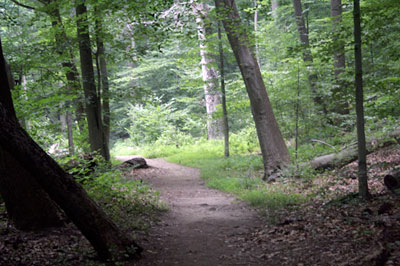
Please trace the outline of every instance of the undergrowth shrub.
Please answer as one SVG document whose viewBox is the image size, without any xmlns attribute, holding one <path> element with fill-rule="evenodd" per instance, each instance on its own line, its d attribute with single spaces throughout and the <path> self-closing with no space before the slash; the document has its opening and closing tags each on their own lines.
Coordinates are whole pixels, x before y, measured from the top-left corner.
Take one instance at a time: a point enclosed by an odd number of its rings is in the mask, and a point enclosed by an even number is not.
<svg viewBox="0 0 400 266">
<path fill-rule="evenodd" d="M 101 156 L 94 156 L 90 162 L 78 156 L 74 156 L 73 159 L 78 160 L 80 167 L 67 170 L 71 173 L 75 173 L 74 178 L 81 183 L 91 198 L 97 202 L 100 206 L 112 219 L 119 226 L 129 231 L 144 231 L 150 228 L 155 219 L 158 212 L 166 209 L 165 205 L 159 200 L 159 193 L 154 191 L 145 183 L 141 180 L 129 180 L 123 176 L 122 172 L 109 164 Z M 60 165 L 65 166 L 67 162 L 71 161 L 71 157 L 60 159 Z M 89 170 L 85 169 L 87 165 L 94 161 L 96 165 Z"/>
</svg>

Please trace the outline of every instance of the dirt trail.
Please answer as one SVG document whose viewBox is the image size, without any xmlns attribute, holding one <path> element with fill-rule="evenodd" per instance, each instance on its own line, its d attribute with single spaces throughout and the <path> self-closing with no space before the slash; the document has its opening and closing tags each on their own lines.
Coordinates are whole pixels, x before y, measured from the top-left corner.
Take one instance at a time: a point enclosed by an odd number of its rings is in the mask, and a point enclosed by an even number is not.
<svg viewBox="0 0 400 266">
<path fill-rule="evenodd" d="M 262 224 L 261 219 L 256 212 L 243 203 L 237 201 L 232 197 L 222 192 L 205 187 L 204 183 L 200 178 L 200 170 L 169 163 L 162 159 L 146 159 L 151 169 L 136 170 L 138 177 L 145 180 L 160 192 L 162 198 L 168 205 L 169 211 L 163 215 L 159 224 L 153 228 L 148 237 L 142 239 L 140 243 L 144 247 L 145 251 L 139 265 L 205 265 L 209 266 L 220 265 L 264 265 L 263 261 L 257 259 L 260 254 L 255 250 L 242 250 L 237 240 L 243 238 L 251 231 Z M 133 158 L 121 156 L 116 159 L 125 160 Z"/>
</svg>

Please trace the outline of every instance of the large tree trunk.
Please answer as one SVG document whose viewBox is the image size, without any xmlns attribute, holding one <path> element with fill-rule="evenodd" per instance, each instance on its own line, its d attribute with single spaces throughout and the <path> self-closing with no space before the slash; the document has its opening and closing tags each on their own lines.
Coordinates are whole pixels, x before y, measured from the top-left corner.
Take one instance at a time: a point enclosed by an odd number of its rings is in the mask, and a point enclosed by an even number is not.
<svg viewBox="0 0 400 266">
<path fill-rule="evenodd" d="M 113 258 L 118 259 L 122 259 L 126 256 L 135 256 L 141 251 L 140 247 L 136 245 L 132 238 L 122 233 L 116 226 L 87 194 L 84 189 L 49 156 L 32 139 L 18 123 L 15 117 L 4 65 L 4 60 L 0 49 L 0 125 L 0 150 L 2 155 L 12 159 L 11 164 L 15 161 L 27 171 L 29 175 L 23 175 L 25 172 L 20 171 L 18 176 L 29 182 L 36 182 L 41 189 L 37 190 L 33 186 L 33 191 L 27 192 L 30 195 L 36 191 L 40 191 L 44 190 L 54 202 L 58 204 L 62 209 L 94 247 L 101 258 L 108 259 Z M 11 193 L 19 190 L 21 183 L 10 183 L 15 186 L 3 187 L 4 181 L 1 184 L 2 189 L 9 189 Z M 4 161 L 0 161 L 3 163 L 0 167 L 0 179 L 8 181 L 8 172 L 4 173 Z M 42 204 L 38 204 L 35 211 L 41 211 L 47 207 Z M 20 194 L 22 200 L 30 200 L 28 196 L 24 197 Z M 5 171 L 15 171 L 15 168 L 10 167 L 11 170 L 7 167 Z M 20 202 L 18 201 L 12 203 L 15 204 Z M 15 182 L 14 178 L 10 181 Z"/>
<path fill-rule="evenodd" d="M 359 191 L 360 196 L 364 199 L 369 199 L 368 185 L 367 168 L 366 158 L 367 152 L 366 147 L 365 132 L 364 128 L 363 91 L 362 63 L 361 28 L 360 5 L 360 0 L 354 0 L 354 8 L 353 12 L 354 20 L 354 36 L 355 44 L 354 48 L 355 54 L 355 90 L 356 104 L 357 126 L 358 154 L 358 169 Z"/>
<path fill-rule="evenodd" d="M 220 61 L 219 68 L 220 72 L 221 94 L 222 105 L 223 115 L 223 123 L 224 145 L 224 155 L 225 157 L 229 157 L 229 122 L 227 109 L 226 102 L 225 78 L 224 61 L 224 55 L 222 42 L 221 29 L 221 24 L 219 20 L 218 21 L 218 35 L 219 57 Z"/>
<path fill-rule="evenodd" d="M 208 139 L 218 139 L 223 137 L 223 122 L 221 118 L 216 118 L 214 117 L 218 107 L 221 103 L 221 98 L 218 89 L 218 74 L 215 66 L 216 64 L 214 56 L 210 53 L 207 39 L 211 30 L 208 20 L 209 7 L 204 3 L 199 3 L 194 6 L 194 10 L 196 15 L 196 21 L 197 25 L 198 37 L 200 44 L 201 65 L 202 69 L 202 76 L 204 84 L 205 103 L 207 112 L 207 119 Z"/>
<path fill-rule="evenodd" d="M 8 216 L 9 219 L 15 227 L 21 230 L 38 230 L 50 227 L 59 226 L 63 224 L 60 217 L 57 207 L 32 176 L 18 160 L 0 146 L 0 192 L 5 202 Z"/>
<path fill-rule="evenodd" d="M 83 0 L 76 0 L 77 31 L 77 35 L 79 43 L 82 76 L 85 98 L 85 108 L 88 124 L 89 136 L 89 140 L 91 151 L 100 153 L 100 155 L 107 159 L 108 152 L 104 142 L 104 131 L 101 113 L 101 108 L 96 88 L 94 74 L 93 63 L 87 15 L 87 10 Z"/>
<path fill-rule="evenodd" d="M 293 0 L 294 13 L 299 34 L 299 38 L 301 43 L 303 47 L 303 60 L 309 69 L 311 68 L 313 63 L 313 57 L 309 45 L 310 45 L 308 31 L 306 27 L 302 7 L 301 0 Z M 318 77 L 316 73 L 312 73 L 312 69 L 308 75 L 308 79 L 311 89 L 312 94 L 313 92 L 313 99 L 317 106 L 321 107 L 324 113 L 326 114 L 327 110 L 325 105 L 321 97 L 317 88 L 317 84 Z"/>
<path fill-rule="evenodd" d="M 108 259 L 113 257 L 120 259 L 127 255 L 136 255 L 141 249 L 134 242 L 132 238 L 122 233 L 116 226 L 87 194 L 84 189 L 49 156 L 44 152 L 16 122 L 15 120 L 9 119 L 9 114 L 1 102 L 0 105 L 0 122 L 2 126 L 0 129 L 0 145 L 10 154 L 16 158 L 33 176 L 43 189 L 47 192 L 51 199 L 57 203 L 94 247 L 101 258 Z"/>
<path fill-rule="evenodd" d="M 250 48 L 251 43 L 249 38 L 243 29 L 235 2 L 230 0 L 215 0 L 218 15 L 223 21 L 224 27 L 242 75 L 250 100 L 252 112 L 256 127 L 262 153 L 265 172 L 264 179 L 266 179 L 272 172 L 284 167 L 290 162 L 289 153 L 274 115 L 262 77 L 258 64 Z"/>
<path fill-rule="evenodd" d="M 105 58 L 105 51 L 103 39 L 104 34 L 103 29 L 102 21 L 101 19 L 101 15 L 98 9 L 99 8 L 95 8 L 96 18 L 95 23 L 96 23 L 95 27 L 97 48 L 97 55 L 99 62 L 101 80 L 102 92 L 102 107 L 103 115 L 104 143 L 106 151 L 106 160 L 110 159 L 109 147 L 110 127 L 110 107 L 109 103 L 110 97 L 109 84 L 108 77 L 107 66 Z"/>
<path fill-rule="evenodd" d="M 4 149 L 3 145 L 0 142 L 0 192 L 5 202 L 9 220 L 19 229 L 24 230 L 36 230 L 54 226 L 58 226 L 62 224 L 56 205 L 50 199 L 46 193 L 41 189 L 39 185 L 21 163 Z M 0 40 L 0 103 L 7 111 L 9 120 L 13 120 L 17 125 L 18 123 L 12 102 L 10 90 L 12 85 L 7 76 L 6 63 L 3 55 Z"/>
</svg>

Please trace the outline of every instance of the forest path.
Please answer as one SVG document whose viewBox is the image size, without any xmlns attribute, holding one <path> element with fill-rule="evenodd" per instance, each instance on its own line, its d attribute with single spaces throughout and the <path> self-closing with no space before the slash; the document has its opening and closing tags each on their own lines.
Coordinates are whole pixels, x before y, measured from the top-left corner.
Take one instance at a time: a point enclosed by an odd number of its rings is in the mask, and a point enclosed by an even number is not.
<svg viewBox="0 0 400 266">
<path fill-rule="evenodd" d="M 256 212 L 244 203 L 236 201 L 233 197 L 219 191 L 208 188 L 204 185 L 204 181 L 200 177 L 200 170 L 167 162 L 162 159 L 146 159 L 150 169 L 138 169 L 133 172 L 134 178 L 145 180 L 161 193 L 162 200 L 168 204 L 169 211 L 162 215 L 161 222 L 152 229 L 147 237 L 142 238 L 139 243 L 144 247 L 143 257 L 137 265 L 178 265 L 182 266 L 191 265 L 205 265 L 209 266 L 226 265 L 264 265 L 263 261 L 259 258 L 262 252 L 256 249 L 246 250 L 240 248 L 240 238 L 244 241 L 249 232 L 262 225 L 262 220 Z M 135 156 L 118 156 L 118 160 L 128 160 Z"/>
</svg>

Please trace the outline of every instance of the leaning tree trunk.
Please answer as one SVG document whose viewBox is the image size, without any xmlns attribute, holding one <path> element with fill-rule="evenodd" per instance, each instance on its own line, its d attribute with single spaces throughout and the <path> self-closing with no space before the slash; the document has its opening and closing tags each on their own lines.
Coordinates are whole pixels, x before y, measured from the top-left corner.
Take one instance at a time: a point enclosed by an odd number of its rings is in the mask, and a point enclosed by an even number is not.
<svg viewBox="0 0 400 266">
<path fill-rule="evenodd" d="M 293 0 L 294 13 L 299 34 L 299 38 L 301 43 L 303 47 L 303 60 L 309 69 L 313 63 L 313 57 L 309 45 L 310 45 L 308 31 L 306 27 L 302 7 L 301 0 Z M 317 106 L 321 107 L 324 113 L 327 114 L 327 109 L 321 97 L 317 88 L 317 82 L 318 78 L 317 74 L 311 72 L 308 75 L 308 79 L 313 95 L 313 99 Z"/>
<path fill-rule="evenodd" d="M 34 230 L 43 229 L 49 227 L 58 226 L 62 224 L 57 207 L 50 199 L 46 193 L 32 177 L 32 176 L 26 169 L 24 165 L 20 163 L 17 159 L 4 149 L 3 145 L 0 142 L 0 192 L 6 205 L 7 212 L 9 220 L 19 229 L 24 230 Z M 9 120 L 13 120 L 16 124 L 18 123 L 12 103 L 10 91 L 12 84 L 8 81 L 5 62 L 3 55 L 0 40 L 0 103 L 7 111 Z"/>
<path fill-rule="evenodd" d="M 17 229 L 24 230 L 40 230 L 46 228 L 58 226 L 63 224 L 61 220 L 57 206 L 52 201 L 44 190 L 40 186 L 32 176 L 18 160 L 0 146 L 0 194 L 1 194 L 6 206 L 8 218 Z"/>
<path fill-rule="evenodd" d="M 2 154 L 9 156 L 17 161 L 30 174 L 25 176 L 23 172 L 19 172 L 20 179 L 24 175 L 26 180 L 36 182 L 65 213 L 74 223 L 93 246 L 101 258 L 108 259 L 113 258 L 118 259 L 122 259 L 126 256 L 134 256 L 141 252 L 141 248 L 135 244 L 132 238 L 121 232 L 116 226 L 87 194 L 80 184 L 77 183 L 72 176 L 68 174 L 49 156 L 32 139 L 14 118 L 12 103 L 9 93 L 9 89 L 3 62 L 3 58 L 1 53 L 0 86 L 0 94 L 1 98 L 0 105 L 0 144 Z M 0 176 L 1 180 L 7 180 L 7 177 L 2 171 Z M 43 205 L 37 205 L 37 211 L 42 211 Z M 11 189 L 17 190 L 20 187 L 16 186 Z M 3 101 L 7 97 L 10 101 Z M 22 198 L 25 200 L 31 200 L 28 198 Z"/>
<path fill-rule="evenodd" d="M 49 156 L 34 142 L 26 132 L 15 120 L 9 119 L 9 114 L 2 103 L 0 103 L 0 122 L 2 126 L 0 129 L 0 146 L 15 158 L 23 165 L 46 192 L 54 202 L 58 204 L 61 208 L 93 246 L 98 253 L 100 257 L 105 259 L 114 258 L 120 259 L 127 255 L 137 255 L 141 250 L 129 236 L 121 232 L 116 226 L 87 194 L 84 189 Z"/>
<path fill-rule="evenodd" d="M 214 56 L 210 53 L 207 38 L 210 34 L 211 29 L 208 20 L 209 7 L 204 3 L 199 3 L 194 6 L 194 10 L 196 15 L 196 21 L 197 25 L 198 37 L 200 44 L 201 65 L 202 69 L 202 76 L 204 84 L 205 103 L 207 112 L 207 119 L 208 139 L 219 139 L 223 137 L 223 123 L 222 119 L 213 117 L 216 113 L 218 107 L 221 103 L 221 98 L 218 89 L 218 74 L 215 66 L 216 64 Z"/>
<path fill-rule="evenodd" d="M 244 81 L 250 100 L 252 112 L 256 127 L 263 159 L 264 167 L 265 171 L 264 180 L 273 172 L 288 165 L 290 161 L 289 153 L 274 115 L 262 77 L 258 64 L 250 48 L 251 42 L 249 38 L 245 33 L 238 12 L 235 2 L 230 0 L 215 0 L 218 15 L 223 22 L 225 30 L 234 53 Z"/>
<path fill-rule="evenodd" d="M 362 65 L 361 27 L 360 4 L 360 0 L 354 0 L 354 8 L 353 12 L 354 22 L 354 36 L 355 44 L 354 48 L 355 56 L 355 88 L 356 104 L 357 126 L 358 154 L 358 170 L 359 192 L 360 196 L 364 199 L 369 199 L 368 184 L 367 167 L 366 156 L 367 154 L 366 145 L 364 124 L 363 95 L 363 88 Z"/>
<path fill-rule="evenodd" d="M 94 76 L 93 62 L 92 55 L 86 7 L 83 0 L 76 0 L 77 33 L 79 44 L 81 67 L 85 99 L 85 109 L 87 117 L 89 134 L 89 140 L 91 151 L 100 153 L 106 160 L 108 152 L 104 142 L 104 131 L 101 113 L 101 108 L 96 88 Z"/>
</svg>

